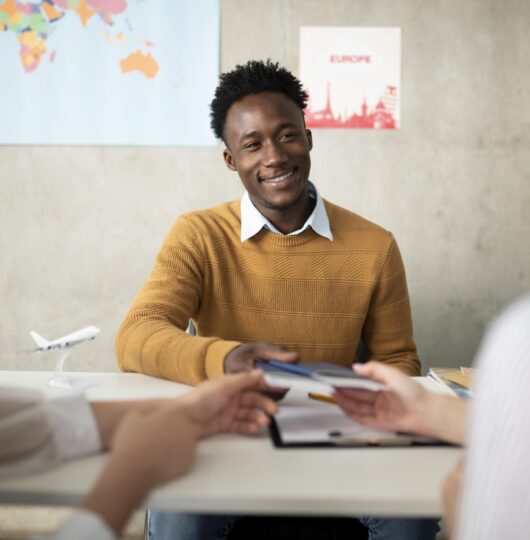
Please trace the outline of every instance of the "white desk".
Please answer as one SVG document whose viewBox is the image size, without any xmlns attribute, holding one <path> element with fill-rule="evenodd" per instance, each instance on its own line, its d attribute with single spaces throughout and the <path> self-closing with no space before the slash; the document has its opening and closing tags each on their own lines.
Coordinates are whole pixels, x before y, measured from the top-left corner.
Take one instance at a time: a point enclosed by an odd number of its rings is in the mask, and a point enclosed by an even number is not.
<svg viewBox="0 0 530 540">
<path fill-rule="evenodd" d="M 145 504 L 155 509 L 205 513 L 350 516 L 364 514 L 387 516 L 437 516 L 441 514 L 440 486 L 443 479 L 463 453 L 460 449 L 447 447 L 311 449 L 275 449 L 266 432 L 257 437 L 242 437 L 234 435 L 219 435 L 201 443 L 195 466 L 190 474 L 154 492 Z M 0 503 L 77 505 L 89 489 L 104 464 L 105 457 L 100 455 L 71 462 L 51 471 L 14 480 L 0 482 Z M 99 386 L 88 389 L 87 394 L 90 400 L 124 399 L 175 396 L 189 390 L 186 386 L 137 374 L 95 373 L 76 374 L 96 380 Z M 50 372 L 16 372 L 0 371 L 0 385 L 19 385 L 44 389 Z"/>
</svg>

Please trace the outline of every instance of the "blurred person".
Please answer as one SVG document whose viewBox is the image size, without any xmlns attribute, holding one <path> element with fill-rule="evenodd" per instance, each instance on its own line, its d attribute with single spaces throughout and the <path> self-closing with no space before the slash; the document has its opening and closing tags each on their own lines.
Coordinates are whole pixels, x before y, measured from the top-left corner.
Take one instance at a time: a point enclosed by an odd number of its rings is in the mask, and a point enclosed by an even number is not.
<svg viewBox="0 0 530 540">
<path fill-rule="evenodd" d="M 251 434 L 268 424 L 269 416 L 276 412 L 276 404 L 258 390 L 265 386 L 261 373 L 255 371 L 222 377 L 205 383 L 180 398 L 122 402 L 102 402 L 88 403 L 82 394 L 68 395 L 54 399 L 45 399 L 41 393 L 21 388 L 0 388 L 0 478 L 11 477 L 47 469 L 66 460 L 103 450 L 111 450 L 107 462 L 95 485 L 77 512 L 72 515 L 54 536 L 56 540 L 79 539 L 111 540 L 117 537 L 133 511 L 139 506 L 151 490 L 184 474 L 191 468 L 200 439 L 220 431 Z"/>
<path fill-rule="evenodd" d="M 376 362 L 353 366 L 356 372 L 384 383 L 387 388 L 379 392 L 349 389 L 337 390 L 334 395 L 337 402 L 352 419 L 368 426 L 395 431 L 407 431 L 468 446 L 465 463 L 461 462 L 446 480 L 443 491 L 445 522 L 448 530 L 456 540 L 522 539 L 529 537 L 530 523 L 530 492 L 527 487 L 530 474 L 530 343 L 530 295 L 509 307 L 491 326 L 485 336 L 475 359 L 477 374 L 474 386 L 475 396 L 471 402 L 430 392 L 395 369 Z"/>
</svg>

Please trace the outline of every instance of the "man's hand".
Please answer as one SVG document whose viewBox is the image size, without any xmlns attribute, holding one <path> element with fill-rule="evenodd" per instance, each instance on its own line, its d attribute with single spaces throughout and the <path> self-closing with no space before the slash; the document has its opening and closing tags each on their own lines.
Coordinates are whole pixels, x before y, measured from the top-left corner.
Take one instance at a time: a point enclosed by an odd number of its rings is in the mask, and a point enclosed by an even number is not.
<svg viewBox="0 0 530 540">
<path fill-rule="evenodd" d="M 299 361 L 299 354 L 291 350 L 287 347 L 265 342 L 241 344 L 226 355 L 224 362 L 224 369 L 225 373 L 233 373 L 249 371 L 253 369 L 256 361 L 273 360 L 289 363 L 293 363 Z M 266 387 L 263 391 L 270 397 L 276 401 L 282 399 L 288 391 L 288 389 L 282 388 Z"/>
<path fill-rule="evenodd" d="M 249 372 L 223 376 L 200 384 L 196 389 L 182 397 L 180 401 L 184 404 L 188 417 L 198 426 L 202 436 L 222 431 L 249 434 L 255 433 L 262 427 L 269 424 L 269 415 L 274 415 L 277 411 L 277 407 L 273 400 L 259 392 L 266 387 L 261 372 L 257 370 Z"/>
<path fill-rule="evenodd" d="M 349 417 L 364 425 L 381 429 L 396 431 L 407 431 L 422 434 L 423 416 L 426 402 L 430 397 L 428 392 L 416 382 L 396 369 L 378 362 L 372 361 L 366 364 L 354 364 L 354 370 L 360 375 L 369 377 L 384 384 L 387 389 L 378 391 L 371 391 L 363 389 L 336 389 L 334 397 L 338 404 Z"/>
<path fill-rule="evenodd" d="M 235 348 L 227 354 L 224 360 L 224 369 L 225 373 L 234 373 L 247 371 L 251 371 L 254 367 L 256 361 L 270 360 L 274 360 L 282 362 L 292 363 L 299 360 L 299 354 L 287 348 L 287 347 L 265 342 L 253 343 L 243 344 Z"/>
</svg>

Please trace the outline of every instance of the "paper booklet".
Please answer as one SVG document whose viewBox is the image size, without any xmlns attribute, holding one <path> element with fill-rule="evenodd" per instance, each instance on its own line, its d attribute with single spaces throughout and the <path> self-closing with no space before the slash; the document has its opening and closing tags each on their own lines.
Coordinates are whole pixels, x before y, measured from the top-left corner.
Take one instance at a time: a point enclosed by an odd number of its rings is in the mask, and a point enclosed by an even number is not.
<svg viewBox="0 0 530 540">
<path fill-rule="evenodd" d="M 256 367 L 263 370 L 266 382 L 272 386 L 283 387 L 289 387 L 296 385 L 297 381 L 311 379 L 315 381 L 332 387 L 341 388 L 361 388 L 369 390 L 376 391 L 383 389 L 384 385 L 372 379 L 358 375 L 351 368 L 347 368 L 330 363 L 323 362 L 319 363 L 304 362 L 296 363 L 287 363 L 271 360 L 256 363 Z"/>
</svg>

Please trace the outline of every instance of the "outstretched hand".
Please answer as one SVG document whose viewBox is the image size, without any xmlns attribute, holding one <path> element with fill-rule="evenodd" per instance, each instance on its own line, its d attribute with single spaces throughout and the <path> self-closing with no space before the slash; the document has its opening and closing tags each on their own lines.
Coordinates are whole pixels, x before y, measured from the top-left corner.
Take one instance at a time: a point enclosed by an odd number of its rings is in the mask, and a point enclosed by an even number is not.
<svg viewBox="0 0 530 540">
<path fill-rule="evenodd" d="M 269 415 L 274 415 L 277 411 L 277 407 L 273 400 L 260 392 L 266 385 L 260 371 L 254 370 L 249 372 L 228 375 L 207 381 L 201 384 L 193 391 L 182 397 L 181 401 L 185 407 L 186 413 L 198 426 L 203 436 L 221 431 L 248 434 L 254 433 L 269 423 Z"/>
<path fill-rule="evenodd" d="M 258 391 L 265 386 L 261 372 L 255 371 L 226 376 L 203 383 L 198 388 L 179 398 L 129 404 L 129 411 L 124 414 L 124 407 L 105 412 L 112 417 L 107 423 L 112 450 L 103 473 L 84 503 L 85 508 L 98 514 L 117 533 L 121 530 L 133 509 L 137 507 L 151 489 L 186 473 L 193 464 L 199 439 L 206 435 L 220 431 L 254 433 L 269 422 L 269 415 L 275 414 L 277 408 L 275 402 Z M 100 418 L 104 416 L 104 408 L 99 411 Z"/>
<path fill-rule="evenodd" d="M 364 389 L 336 389 L 334 396 L 337 403 L 350 418 L 364 425 L 381 429 L 395 431 L 404 431 L 422 434 L 422 425 L 424 405 L 429 398 L 429 393 L 419 384 L 395 368 L 383 364 L 375 361 L 371 361 L 366 364 L 355 364 L 354 369 L 359 375 L 366 376 L 384 384 L 386 388 L 378 391 L 372 391 Z"/>
</svg>

